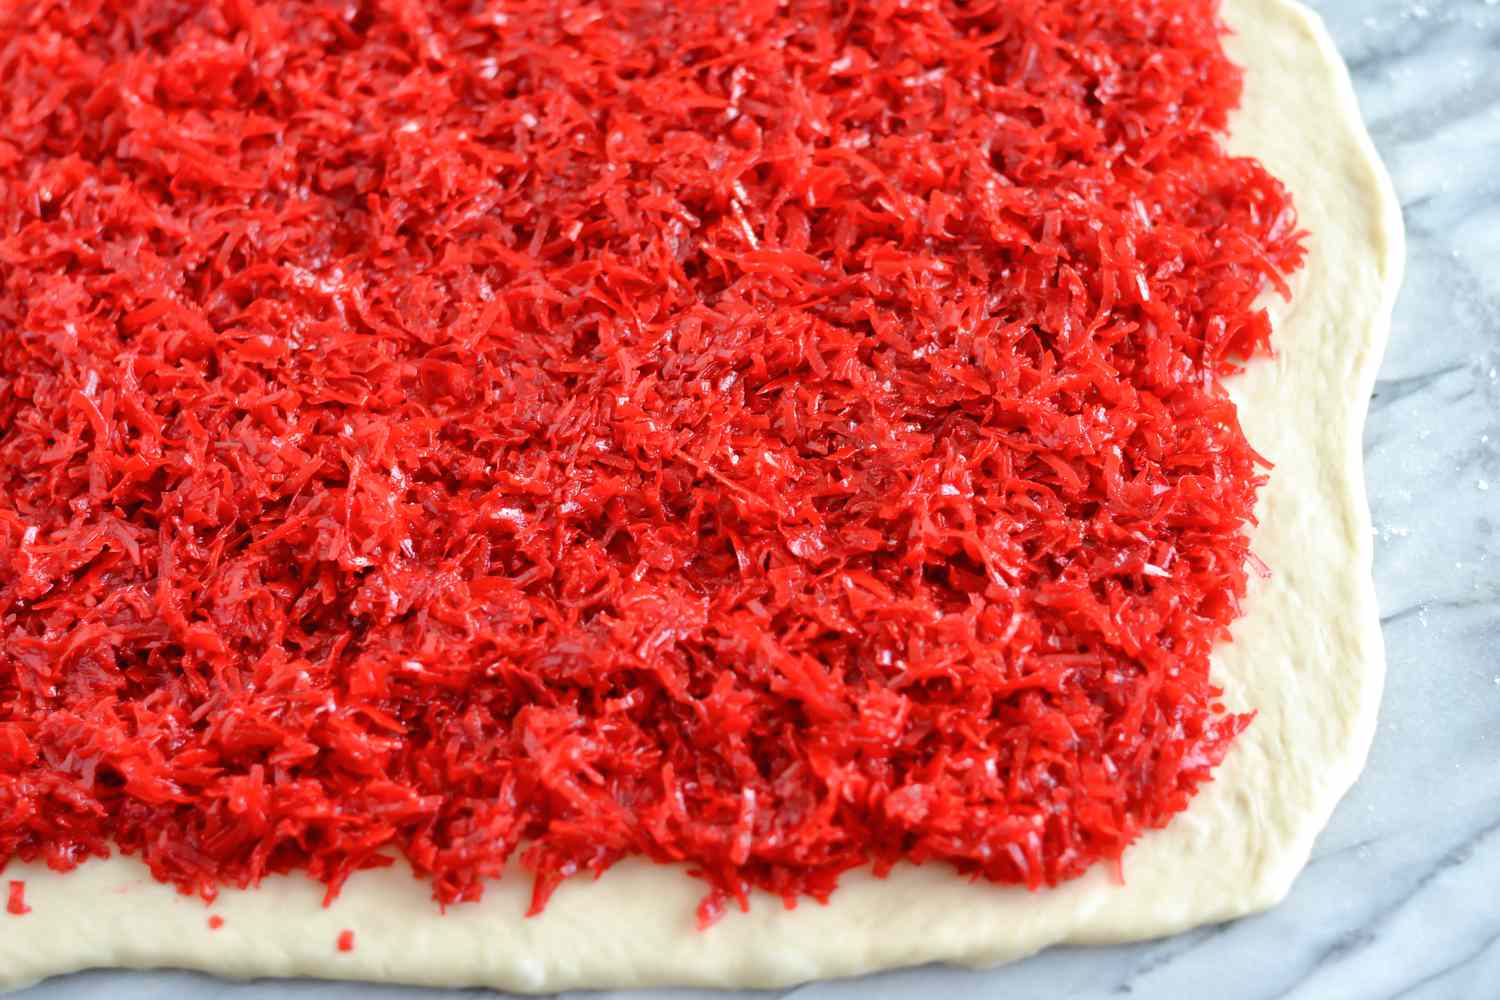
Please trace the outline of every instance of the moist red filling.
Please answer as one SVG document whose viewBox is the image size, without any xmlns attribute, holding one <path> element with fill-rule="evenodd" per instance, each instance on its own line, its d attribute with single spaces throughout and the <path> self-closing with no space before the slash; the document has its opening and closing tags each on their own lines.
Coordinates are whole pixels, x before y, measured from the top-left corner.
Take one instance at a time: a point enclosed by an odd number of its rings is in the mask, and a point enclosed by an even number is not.
<svg viewBox="0 0 1500 1000">
<path fill-rule="evenodd" d="M 6 909 L 7 913 L 14 916 L 22 916 L 32 911 L 25 901 L 25 882 L 21 880 L 10 880 L 9 885 Z"/>
<path fill-rule="evenodd" d="M 353 871 L 405 857 L 443 902 L 473 899 L 519 855 L 539 909 L 561 879 L 633 856 L 684 864 L 708 883 L 704 922 L 752 889 L 826 899 L 846 870 L 912 861 L 1035 889 L 1077 876 L 1183 809 L 1249 719 L 1224 711 L 1208 665 L 1245 592 L 1251 510 L 1266 467 L 1245 440 L 1220 378 L 1269 343 L 1257 293 L 1301 262 L 1289 195 L 1257 162 L 1227 156 L 1219 141 L 1241 89 L 1212 0 L 674 0 L 56 2 L 8 4 L 0 37 L 0 857 L 68 867 L 115 849 L 143 858 L 158 878 L 200 894 L 295 870 L 337 887 Z"/>
</svg>

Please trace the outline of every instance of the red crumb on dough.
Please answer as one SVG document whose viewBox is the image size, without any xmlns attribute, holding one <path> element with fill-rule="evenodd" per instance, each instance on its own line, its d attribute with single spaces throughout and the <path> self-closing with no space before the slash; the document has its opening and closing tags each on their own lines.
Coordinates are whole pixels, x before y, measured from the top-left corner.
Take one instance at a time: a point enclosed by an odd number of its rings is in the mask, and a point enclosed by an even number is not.
<svg viewBox="0 0 1500 1000">
<path fill-rule="evenodd" d="M 20 916 L 31 912 L 31 907 L 25 903 L 25 882 L 21 880 L 10 880 L 6 909 L 9 914 Z"/>
<path fill-rule="evenodd" d="M 1220 378 L 1270 344 L 1259 294 L 1301 264 L 1300 235 L 1287 191 L 1255 161 L 1227 156 L 1220 142 L 1242 82 L 1221 48 L 1215 0 L 848 0 L 326 4 L 319 0 L 23 0 L 0 16 L 0 859 L 70 866 L 117 850 L 143 859 L 156 878 L 202 896 L 294 871 L 338 889 L 353 872 L 405 859 L 443 904 L 475 899 L 519 857 L 538 911 L 561 880 L 635 856 L 681 864 L 706 882 L 703 923 L 760 888 L 788 901 L 829 898 L 844 871 L 923 861 L 1035 889 L 1076 877 L 1182 811 L 1250 719 L 1222 708 L 1208 665 L 1244 597 L 1252 509 L 1267 466 L 1248 445 Z"/>
<path fill-rule="evenodd" d="M 337 940 L 337 950 L 341 952 L 351 952 L 354 948 L 354 931 L 345 929 L 339 934 Z"/>
<path fill-rule="evenodd" d="M 208 927 L 212 930 L 216 930 L 220 929 L 224 926 L 225 922 L 224 918 L 218 915 L 209 916 L 208 923 Z"/>
</svg>

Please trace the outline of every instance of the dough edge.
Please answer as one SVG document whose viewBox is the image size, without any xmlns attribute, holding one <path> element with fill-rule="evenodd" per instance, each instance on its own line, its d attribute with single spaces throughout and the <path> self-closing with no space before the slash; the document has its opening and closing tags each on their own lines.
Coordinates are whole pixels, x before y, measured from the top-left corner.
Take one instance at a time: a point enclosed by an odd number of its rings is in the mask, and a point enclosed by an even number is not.
<svg viewBox="0 0 1500 1000">
<path fill-rule="evenodd" d="M 1051 945 L 1113 943 L 1156 937 L 1265 910 L 1285 897 L 1337 803 L 1361 771 L 1371 742 L 1385 673 L 1373 583 L 1371 524 L 1363 483 L 1361 432 L 1403 268 L 1404 236 L 1397 199 L 1359 115 L 1349 75 L 1318 16 L 1293 0 L 1224 0 L 1230 54 L 1246 68 L 1246 95 L 1228 143 L 1233 151 L 1259 157 L 1293 192 L 1312 249 L 1291 303 L 1272 302 L 1279 356 L 1256 362 L 1230 385 L 1250 440 L 1276 467 L 1260 501 L 1254 550 L 1274 571 L 1268 580 L 1252 579 L 1243 617 L 1214 661 L 1227 705 L 1259 713 L 1210 782 L 1166 829 L 1150 832 L 1126 854 L 1123 887 L 1100 870 L 1040 893 L 964 881 L 942 866 L 901 867 L 885 880 L 853 872 L 827 907 L 807 902 L 790 911 L 768 896 L 701 933 L 693 922 L 702 884 L 650 863 L 624 862 L 595 883 L 577 879 L 561 887 L 543 916 L 524 920 L 530 879 L 516 876 L 491 885 L 483 901 L 438 913 L 427 888 L 403 868 L 359 874 L 325 910 L 321 886 L 299 878 L 269 878 L 257 891 L 225 891 L 211 909 L 154 881 L 134 858 L 94 861 L 63 877 L 38 865 L 12 864 L 0 879 L 24 879 L 31 914 L 0 917 L 0 989 L 17 988 L 53 975 L 95 967 L 195 969 L 231 977 L 302 976 L 535 992 L 672 985 L 764 989 L 935 961 L 982 967 L 1017 959 Z M 335 940 L 344 928 L 356 932 L 354 950 L 338 952 Z M 221 930 L 207 928 L 211 913 L 225 918 Z"/>
</svg>

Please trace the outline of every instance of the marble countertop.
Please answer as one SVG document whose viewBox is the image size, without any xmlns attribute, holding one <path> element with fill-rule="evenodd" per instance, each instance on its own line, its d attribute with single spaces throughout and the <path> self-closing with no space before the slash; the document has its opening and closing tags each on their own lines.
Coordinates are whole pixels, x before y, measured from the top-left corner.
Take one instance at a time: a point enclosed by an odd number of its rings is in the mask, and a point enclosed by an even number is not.
<svg viewBox="0 0 1500 1000">
<path fill-rule="evenodd" d="M 1406 214 L 1410 243 L 1408 274 L 1366 432 L 1367 469 L 1377 541 L 1376 570 L 1390 671 L 1379 729 L 1367 771 L 1339 809 L 1288 900 L 1267 914 L 1153 943 L 1125 947 L 1054 950 L 1013 966 L 983 973 L 931 968 L 793 989 L 799 1000 L 944 996 L 1024 998 L 1187 997 L 1211 993 L 1216 999 L 1443 1000 L 1500 996 L 1500 627 L 1500 126 L 1500 0 L 1310 0 L 1324 15 L 1352 69 L 1366 119 L 1394 177 Z M 421 1000 L 493 994 L 308 983 L 231 984 L 185 973 L 88 973 L 55 980 L 17 995 L 18 1000 L 173 997 L 185 1000 Z M 638 1000 L 647 994 L 593 994 Z M 677 1000 L 710 995 L 672 992 Z"/>
</svg>

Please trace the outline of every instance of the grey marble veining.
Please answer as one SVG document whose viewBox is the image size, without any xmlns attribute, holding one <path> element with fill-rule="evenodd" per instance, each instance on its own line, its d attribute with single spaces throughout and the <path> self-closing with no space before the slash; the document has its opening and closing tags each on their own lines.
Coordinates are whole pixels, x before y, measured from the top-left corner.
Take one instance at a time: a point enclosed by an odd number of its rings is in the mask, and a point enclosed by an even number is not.
<svg viewBox="0 0 1500 1000">
<path fill-rule="evenodd" d="M 1154 943 L 1118 948 L 1056 950 L 987 974 L 931 968 L 796 989 L 797 1000 L 906 1000 L 934 996 L 1092 1000 L 1109 997 L 1335 1000 L 1500 998 L 1500 0 L 1316 0 L 1353 70 L 1365 114 L 1398 187 L 1409 227 L 1408 276 L 1366 434 L 1368 473 L 1377 541 L 1376 571 L 1390 665 L 1378 736 L 1366 774 L 1342 805 L 1287 902 L 1267 914 Z M 195 975 L 90 973 L 56 980 L 19 995 L 26 1000 L 79 1000 L 84 997 L 252 1000 L 434 1000 L 489 995 L 311 983 L 230 984 Z M 595 994 L 640 1000 L 646 994 Z M 706 995 L 674 991 L 679 1000 Z"/>
</svg>

